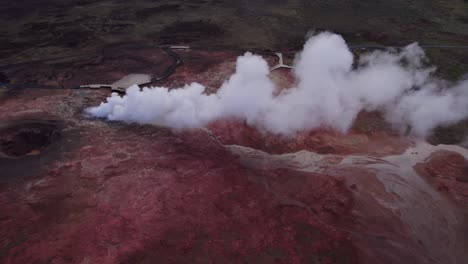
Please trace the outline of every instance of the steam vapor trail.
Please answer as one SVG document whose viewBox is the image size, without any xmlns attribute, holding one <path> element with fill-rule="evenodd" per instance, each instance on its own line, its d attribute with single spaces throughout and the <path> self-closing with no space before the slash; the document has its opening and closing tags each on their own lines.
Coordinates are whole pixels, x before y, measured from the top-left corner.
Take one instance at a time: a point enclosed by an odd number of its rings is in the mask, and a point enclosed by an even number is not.
<svg viewBox="0 0 468 264">
<path fill-rule="evenodd" d="M 124 97 L 113 94 L 97 107 L 87 108 L 87 112 L 97 117 L 124 121 L 173 127 L 178 129 L 202 127 L 215 120 L 228 117 L 235 117 L 245 120 L 250 125 L 271 133 L 289 135 L 302 130 L 308 130 L 325 126 L 344 132 L 349 129 L 358 113 L 363 110 L 378 110 L 384 112 L 386 120 L 402 131 L 424 137 L 436 126 L 451 124 L 468 117 L 468 81 L 461 81 L 451 84 L 434 76 L 435 67 L 426 67 L 427 59 L 423 50 L 416 44 L 412 44 L 399 51 L 375 51 L 361 56 L 356 60 L 341 36 L 326 32 L 311 37 L 306 43 L 302 52 L 297 56 L 294 73 L 298 85 L 280 91 L 268 77 L 269 71 L 267 62 L 261 57 L 248 52 L 237 59 L 236 72 L 213 94 L 206 94 L 203 84 L 193 83 L 177 89 L 170 89 L 163 87 L 151 87 L 140 90 L 138 86 L 131 86 Z"/>
</svg>

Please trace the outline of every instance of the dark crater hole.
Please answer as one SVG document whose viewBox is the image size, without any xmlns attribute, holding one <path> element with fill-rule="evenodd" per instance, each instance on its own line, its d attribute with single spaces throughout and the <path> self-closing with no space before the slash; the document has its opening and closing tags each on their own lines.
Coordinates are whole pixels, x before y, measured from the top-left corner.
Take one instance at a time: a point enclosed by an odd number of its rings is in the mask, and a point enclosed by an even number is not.
<svg viewBox="0 0 468 264">
<path fill-rule="evenodd" d="M 35 121 L 31 122 L 27 122 L 12 124 L 0 128 L 0 154 L 5 157 L 15 158 L 33 155 L 39 155 L 60 137 L 60 132 L 58 126 L 52 122 L 46 122 Z"/>
</svg>

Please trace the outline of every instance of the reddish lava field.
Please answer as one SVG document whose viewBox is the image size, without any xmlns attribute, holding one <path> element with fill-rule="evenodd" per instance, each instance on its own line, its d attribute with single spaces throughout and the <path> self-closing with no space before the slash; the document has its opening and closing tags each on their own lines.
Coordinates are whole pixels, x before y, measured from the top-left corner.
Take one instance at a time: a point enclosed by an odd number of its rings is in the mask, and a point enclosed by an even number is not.
<svg viewBox="0 0 468 264">
<path fill-rule="evenodd" d="M 12 85 L 37 80 L 29 89 L 2 89 L 0 95 L 0 261 L 7 264 L 40 263 L 149 263 L 464 263 L 468 257 L 468 223 L 466 217 L 468 206 L 468 150 L 458 146 L 432 146 L 414 139 L 402 137 L 383 124 L 377 113 L 361 113 L 356 123 L 375 124 L 372 130 L 364 130 L 356 126 L 346 135 L 327 130 L 302 132 L 293 138 L 266 135 L 238 120 L 219 120 L 205 129 L 175 132 L 167 128 L 104 121 L 84 115 L 84 108 L 100 104 L 109 94 L 108 90 L 71 89 L 81 84 L 114 82 L 132 71 L 160 75 L 168 65 L 167 54 L 152 47 L 114 47 L 97 56 L 84 56 L 74 60 L 13 66 L 6 72 Z M 212 92 L 233 72 L 237 51 L 178 51 L 184 62 L 171 77 L 158 85 L 173 87 L 196 81 L 206 84 Z M 288 71 L 272 72 L 272 78 L 282 86 L 292 82 Z M 62 89 L 40 89 L 46 86 L 56 86 Z M 276 57 L 269 55 L 268 59 L 273 64 Z"/>
</svg>

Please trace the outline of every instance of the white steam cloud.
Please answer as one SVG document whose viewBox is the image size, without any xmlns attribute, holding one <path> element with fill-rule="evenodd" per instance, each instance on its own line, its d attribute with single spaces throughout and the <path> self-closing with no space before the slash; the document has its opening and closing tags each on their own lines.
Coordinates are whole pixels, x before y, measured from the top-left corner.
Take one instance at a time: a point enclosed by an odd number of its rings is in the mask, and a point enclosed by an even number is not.
<svg viewBox="0 0 468 264">
<path fill-rule="evenodd" d="M 451 124 L 468 117 L 468 81 L 460 82 L 449 87 L 448 83 L 433 77 L 434 68 L 425 66 L 426 57 L 423 50 L 416 44 L 410 45 L 400 51 L 376 51 L 363 55 L 355 62 L 354 57 L 342 37 L 331 33 L 322 33 L 310 38 L 297 58 L 294 73 L 297 81 L 295 86 L 280 91 L 269 78 L 269 68 L 267 63 L 262 57 L 248 53 L 238 58 L 236 72 L 213 94 L 206 94 L 204 85 L 195 83 L 176 89 L 160 87 L 144 88 L 140 90 L 138 86 L 131 86 L 124 97 L 114 94 L 99 106 L 87 109 L 87 112 L 95 116 L 115 120 L 167 126 L 180 129 L 202 127 L 215 120 L 227 117 L 235 117 L 245 120 L 249 124 L 271 133 L 287 135 L 302 130 L 308 130 L 320 127 L 328 127 L 344 132 L 349 129 L 360 110 L 378 110 L 384 112 L 387 121 L 406 132 L 425 137 L 431 129 L 439 125 Z"/>
</svg>

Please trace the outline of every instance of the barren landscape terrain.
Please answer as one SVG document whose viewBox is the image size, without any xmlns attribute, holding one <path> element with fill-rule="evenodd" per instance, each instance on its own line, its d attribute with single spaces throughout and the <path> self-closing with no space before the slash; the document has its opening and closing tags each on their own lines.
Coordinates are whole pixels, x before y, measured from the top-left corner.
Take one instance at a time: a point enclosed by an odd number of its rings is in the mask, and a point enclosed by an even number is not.
<svg viewBox="0 0 468 264">
<path fill-rule="evenodd" d="M 0 263 L 322 263 L 465 263 L 468 258 L 468 140 L 468 119 L 439 125 L 424 138 L 400 131 L 390 124 L 382 111 L 360 111 L 347 132 L 325 127 L 303 130 L 287 135 L 271 133 L 239 117 L 219 118 L 203 127 L 176 129 L 160 125 L 115 121 L 91 116 L 86 109 L 97 106 L 110 96 L 111 90 L 79 88 L 87 84 L 111 84 L 130 74 L 146 74 L 152 77 L 165 76 L 177 56 L 182 62 L 164 78 L 150 85 L 172 89 L 196 82 L 205 85 L 205 94 L 216 94 L 236 70 L 236 59 L 247 51 L 261 55 L 271 69 L 279 61 L 274 52 L 282 52 L 288 65 L 292 65 L 311 32 L 331 31 L 342 35 L 355 56 L 373 51 L 375 45 L 401 47 L 417 41 L 421 46 L 461 46 L 423 48 L 436 68 L 435 75 L 450 82 L 465 79 L 468 70 L 468 33 L 468 1 L 226 1 L 222 0 L 156 1 L 19 0 L 0 4 Z M 293 70 L 279 69 L 267 75 L 281 92 L 297 84 Z M 174 56 L 166 48 L 172 44 L 191 48 L 173 49 Z"/>
</svg>

